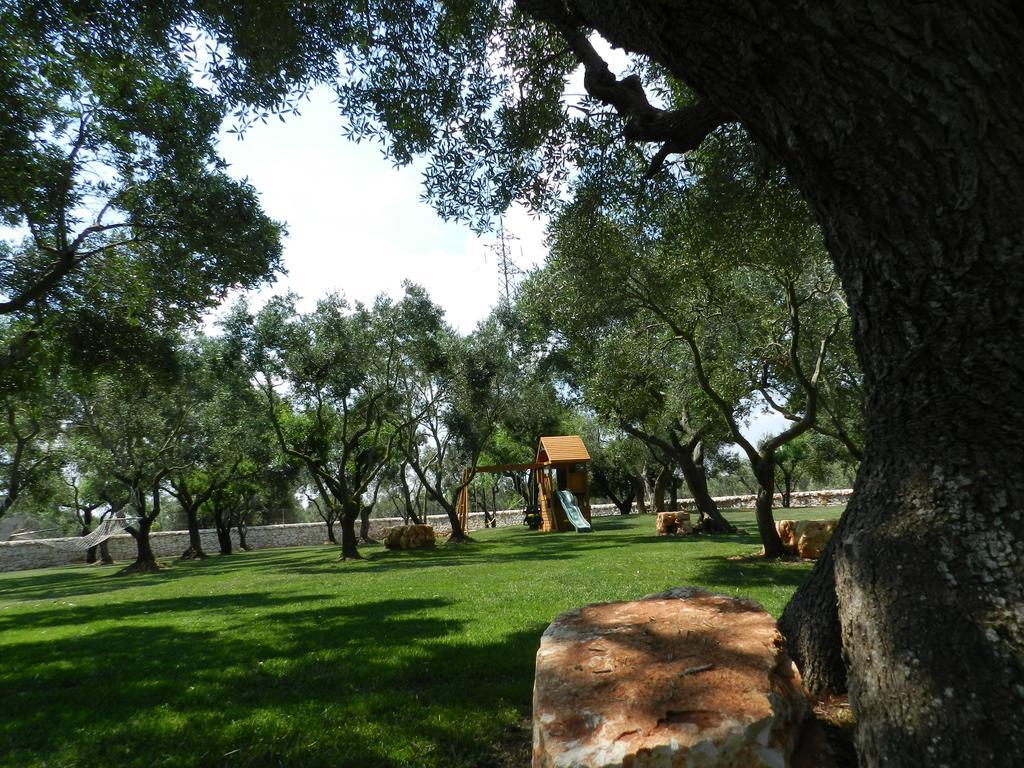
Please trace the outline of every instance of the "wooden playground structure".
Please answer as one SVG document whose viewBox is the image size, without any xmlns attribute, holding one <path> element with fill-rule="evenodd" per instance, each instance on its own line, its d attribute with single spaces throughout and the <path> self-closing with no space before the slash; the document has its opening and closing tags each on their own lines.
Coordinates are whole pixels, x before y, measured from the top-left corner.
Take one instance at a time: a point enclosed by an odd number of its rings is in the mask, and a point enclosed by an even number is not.
<svg viewBox="0 0 1024 768">
<path fill-rule="evenodd" d="M 456 511 L 463 529 L 467 531 L 469 518 L 469 484 L 476 473 L 530 472 L 529 489 L 531 499 L 525 514 L 540 514 L 540 531 L 551 532 L 574 530 L 581 532 L 590 531 L 591 508 L 588 486 L 587 464 L 591 458 L 580 436 L 575 435 L 541 437 L 538 442 L 535 461 L 530 463 L 480 466 L 464 469 L 462 479 L 463 484 L 458 501 Z"/>
</svg>

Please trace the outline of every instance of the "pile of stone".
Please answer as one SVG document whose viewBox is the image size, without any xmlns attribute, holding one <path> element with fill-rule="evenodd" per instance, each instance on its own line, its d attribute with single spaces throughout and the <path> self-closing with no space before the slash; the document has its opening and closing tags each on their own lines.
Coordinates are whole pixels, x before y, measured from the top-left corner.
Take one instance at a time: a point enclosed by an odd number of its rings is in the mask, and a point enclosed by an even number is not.
<svg viewBox="0 0 1024 768">
<path fill-rule="evenodd" d="M 383 541 L 385 547 L 389 549 L 417 549 L 434 547 L 436 542 L 433 527 L 429 525 L 409 525 L 390 528 L 385 531 Z"/>
<path fill-rule="evenodd" d="M 561 614 L 543 634 L 537 657 L 533 707 L 533 768 L 564 766 L 663 768 L 733 766 L 778 768 L 790 764 L 808 707 L 808 699 L 772 617 L 755 603 L 691 588 L 677 588 L 636 601 L 590 605 Z"/>
<path fill-rule="evenodd" d="M 832 536 L 839 520 L 831 520 L 781 520 L 776 522 L 776 526 L 783 545 L 787 552 L 798 557 L 808 559 L 815 559 L 819 558 Z"/>
<path fill-rule="evenodd" d="M 666 512 L 658 513 L 656 521 L 657 536 L 687 535 L 693 532 L 688 512 L 681 511 L 679 512 Z"/>
</svg>

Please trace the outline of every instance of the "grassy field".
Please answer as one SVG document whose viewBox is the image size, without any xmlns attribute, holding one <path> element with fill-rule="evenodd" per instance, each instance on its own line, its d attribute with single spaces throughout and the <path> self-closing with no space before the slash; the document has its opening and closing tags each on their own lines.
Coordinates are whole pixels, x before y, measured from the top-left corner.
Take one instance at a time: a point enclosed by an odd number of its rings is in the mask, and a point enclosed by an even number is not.
<svg viewBox="0 0 1024 768">
<path fill-rule="evenodd" d="M 422 552 L 394 553 L 368 546 L 366 562 L 339 564 L 328 547 L 267 550 L 181 564 L 155 576 L 113 577 L 114 567 L 81 567 L 0 575 L 0 765 L 24 768 L 70 766 L 332 766 L 520 766 L 528 764 L 530 704 L 534 656 L 541 632 L 557 613 L 590 602 L 630 599 L 677 585 L 696 585 L 756 599 L 776 616 L 809 570 L 808 564 L 726 560 L 757 550 L 754 524 L 748 511 L 728 515 L 751 535 L 695 539 L 654 537 L 654 517 L 596 518 L 593 534 L 539 534 L 516 528 L 476 533 L 474 543 Z M 840 509 L 777 512 L 779 518 L 836 516 Z"/>
</svg>

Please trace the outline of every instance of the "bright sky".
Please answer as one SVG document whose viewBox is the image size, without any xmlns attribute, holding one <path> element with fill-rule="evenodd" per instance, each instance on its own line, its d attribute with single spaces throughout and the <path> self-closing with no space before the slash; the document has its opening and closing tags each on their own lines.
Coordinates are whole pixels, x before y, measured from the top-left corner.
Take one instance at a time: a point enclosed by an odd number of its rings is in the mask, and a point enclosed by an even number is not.
<svg viewBox="0 0 1024 768">
<path fill-rule="evenodd" d="M 290 289 L 305 299 L 299 308 L 310 309 L 317 299 L 335 290 L 351 300 L 371 301 L 381 292 L 400 296 L 403 278 L 424 285 L 435 302 L 445 308 L 449 322 L 463 332 L 469 332 L 498 300 L 499 275 L 495 255 L 488 247 L 496 237 L 476 237 L 466 225 L 443 222 L 421 198 L 420 167 L 394 168 L 375 144 L 350 142 L 341 135 L 341 120 L 327 90 L 319 89 L 300 108 L 301 115 L 282 122 L 276 118 L 250 128 L 241 140 L 223 131 L 219 149 L 234 175 L 247 178 L 258 189 L 267 214 L 287 224 L 288 234 L 284 242 L 284 263 L 288 272 L 272 286 L 259 292 L 255 303 Z M 544 223 L 515 208 L 506 218 L 506 230 L 520 239 L 512 243 L 512 257 L 523 269 L 543 262 Z"/>
</svg>

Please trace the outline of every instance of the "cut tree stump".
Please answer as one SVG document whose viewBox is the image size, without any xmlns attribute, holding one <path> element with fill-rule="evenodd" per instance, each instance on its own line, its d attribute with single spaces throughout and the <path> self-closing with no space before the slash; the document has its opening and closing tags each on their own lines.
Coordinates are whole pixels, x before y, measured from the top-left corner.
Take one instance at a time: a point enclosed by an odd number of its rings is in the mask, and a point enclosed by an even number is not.
<svg viewBox="0 0 1024 768">
<path fill-rule="evenodd" d="M 756 603 L 691 588 L 677 588 L 636 601 L 590 605 L 561 614 L 544 632 L 537 658 L 533 708 L 533 768 L 689 767 L 731 766 L 783 768 L 789 765 L 809 705 L 796 669 L 786 653 L 773 618 Z"/>
</svg>

